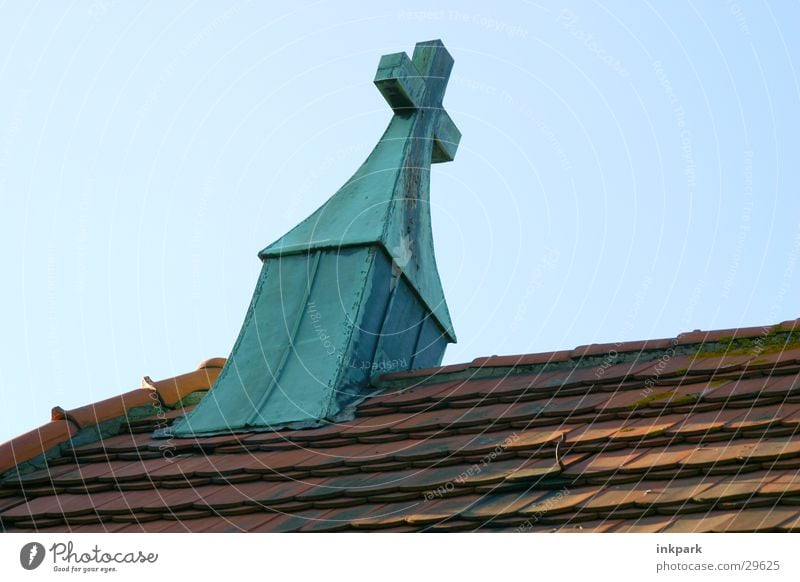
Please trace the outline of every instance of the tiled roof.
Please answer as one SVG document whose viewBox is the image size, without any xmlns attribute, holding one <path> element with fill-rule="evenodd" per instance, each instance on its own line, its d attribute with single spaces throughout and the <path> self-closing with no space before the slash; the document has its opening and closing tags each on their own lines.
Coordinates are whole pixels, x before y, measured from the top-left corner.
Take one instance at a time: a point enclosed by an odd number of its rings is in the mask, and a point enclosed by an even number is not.
<svg viewBox="0 0 800 582">
<path fill-rule="evenodd" d="M 353 420 L 316 428 L 183 439 L 156 439 L 153 433 L 190 409 L 213 382 L 223 360 L 210 360 L 195 372 L 160 382 L 144 381 L 141 389 L 72 412 L 54 408 L 52 422 L 1 446 L 0 523 L 6 531 L 557 531 L 800 531 L 800 319 L 770 327 L 686 333 L 672 339 L 587 346 L 554 353 L 481 358 L 472 363 L 384 376 L 376 382 L 377 394 L 360 404 Z"/>
</svg>

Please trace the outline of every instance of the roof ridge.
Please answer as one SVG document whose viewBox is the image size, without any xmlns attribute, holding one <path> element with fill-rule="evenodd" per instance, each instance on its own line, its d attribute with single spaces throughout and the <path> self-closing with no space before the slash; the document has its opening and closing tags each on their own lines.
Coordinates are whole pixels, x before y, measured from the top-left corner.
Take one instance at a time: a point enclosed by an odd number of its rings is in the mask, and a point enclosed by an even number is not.
<svg viewBox="0 0 800 582">
<path fill-rule="evenodd" d="M 673 338 L 667 338 L 582 345 L 570 350 L 512 355 L 480 357 L 468 362 L 402 372 L 395 372 L 382 375 L 377 380 L 378 386 L 390 388 L 403 386 L 409 380 L 418 380 L 413 385 L 422 385 L 430 383 L 461 379 L 465 377 L 483 377 L 480 372 L 485 369 L 493 369 L 488 375 L 493 375 L 497 373 L 494 369 L 517 368 L 545 369 L 550 366 L 575 362 L 575 368 L 598 363 L 597 359 L 612 359 L 614 364 L 626 361 L 617 357 L 627 354 L 642 354 L 649 351 L 655 354 L 666 348 L 686 348 L 699 345 L 698 354 L 707 346 L 713 350 L 745 340 L 764 338 L 764 342 L 778 334 L 790 335 L 795 331 L 800 332 L 800 318 L 771 325 L 703 331 L 697 330 L 681 333 Z"/>
</svg>

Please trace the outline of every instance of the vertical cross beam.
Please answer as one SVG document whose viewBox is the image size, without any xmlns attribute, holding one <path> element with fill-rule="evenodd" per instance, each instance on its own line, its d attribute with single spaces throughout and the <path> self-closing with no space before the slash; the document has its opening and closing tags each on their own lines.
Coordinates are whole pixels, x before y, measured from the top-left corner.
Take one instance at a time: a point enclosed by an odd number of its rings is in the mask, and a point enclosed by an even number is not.
<svg viewBox="0 0 800 582">
<path fill-rule="evenodd" d="M 452 57 L 445 48 L 441 40 L 435 40 L 418 43 L 415 47 L 413 54 L 412 61 L 419 74 L 423 76 L 427 90 L 426 106 L 440 108 L 454 62 Z"/>
</svg>

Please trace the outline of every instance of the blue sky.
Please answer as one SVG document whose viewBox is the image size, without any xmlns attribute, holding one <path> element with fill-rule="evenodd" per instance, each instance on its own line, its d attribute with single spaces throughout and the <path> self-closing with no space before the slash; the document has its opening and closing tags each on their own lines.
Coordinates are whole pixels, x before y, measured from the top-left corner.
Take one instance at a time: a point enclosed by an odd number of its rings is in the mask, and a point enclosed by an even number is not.
<svg viewBox="0 0 800 582">
<path fill-rule="evenodd" d="M 800 292 L 800 46 L 800 3 L 460 2 L 345 3 L 337 2 L 90 2 L 6 2 L 0 8 L 0 167 L 2 282 L 0 287 L 1 441 L 47 421 L 51 406 L 75 407 L 135 388 L 144 374 L 157 379 L 192 370 L 205 358 L 229 354 L 261 267 L 255 254 L 321 205 L 354 172 L 388 124 L 391 112 L 371 81 L 381 54 L 411 50 L 417 42 L 441 37 L 456 61 L 444 105 L 464 135 L 455 162 L 433 168 L 432 205 L 438 264 L 460 343 L 449 348 L 446 363 L 487 355 L 550 351 L 589 343 L 673 336 L 682 331 L 759 325 L 797 318 Z"/>
</svg>

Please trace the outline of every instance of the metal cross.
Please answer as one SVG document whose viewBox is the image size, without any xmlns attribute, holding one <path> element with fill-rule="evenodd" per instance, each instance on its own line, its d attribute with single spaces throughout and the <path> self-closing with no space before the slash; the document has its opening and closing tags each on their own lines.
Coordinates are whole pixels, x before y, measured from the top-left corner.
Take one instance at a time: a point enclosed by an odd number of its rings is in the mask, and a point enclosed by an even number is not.
<svg viewBox="0 0 800 582">
<path fill-rule="evenodd" d="M 461 136 L 460 132 L 447 113 L 442 107 L 442 102 L 454 61 L 440 40 L 417 43 L 411 60 L 405 52 L 385 55 L 381 58 L 374 82 L 386 100 L 397 115 L 409 115 L 419 111 L 434 112 L 432 123 L 425 125 L 430 135 L 424 137 L 433 140 L 431 159 L 432 163 L 453 161 Z"/>
</svg>

